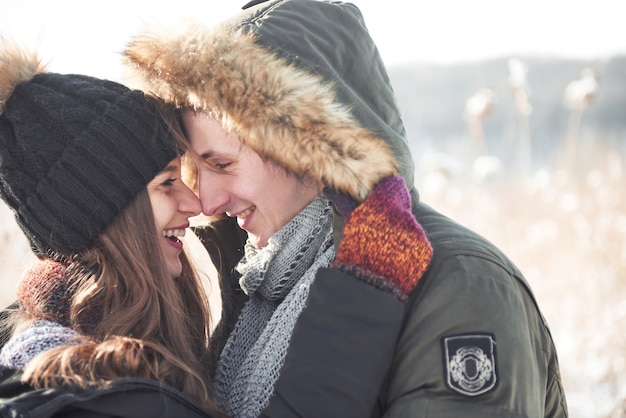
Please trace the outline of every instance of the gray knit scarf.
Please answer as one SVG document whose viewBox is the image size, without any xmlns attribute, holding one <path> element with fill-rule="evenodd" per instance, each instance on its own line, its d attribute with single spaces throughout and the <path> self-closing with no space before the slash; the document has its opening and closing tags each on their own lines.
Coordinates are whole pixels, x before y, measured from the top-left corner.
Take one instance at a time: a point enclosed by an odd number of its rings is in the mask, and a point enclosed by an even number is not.
<svg viewBox="0 0 626 418">
<path fill-rule="evenodd" d="M 318 269 L 329 265 L 335 255 L 332 237 L 332 207 L 327 199 L 320 196 L 302 211 L 289 223 L 271 237 L 267 246 L 259 250 L 247 244 L 244 257 L 236 269 L 242 274 L 240 285 L 250 298 L 244 307 L 233 332 L 230 336 L 221 355 L 214 380 L 214 387 L 218 405 L 232 417 L 257 417 L 268 404 L 285 358 L 296 320 L 305 306 L 311 284 Z"/>
</svg>

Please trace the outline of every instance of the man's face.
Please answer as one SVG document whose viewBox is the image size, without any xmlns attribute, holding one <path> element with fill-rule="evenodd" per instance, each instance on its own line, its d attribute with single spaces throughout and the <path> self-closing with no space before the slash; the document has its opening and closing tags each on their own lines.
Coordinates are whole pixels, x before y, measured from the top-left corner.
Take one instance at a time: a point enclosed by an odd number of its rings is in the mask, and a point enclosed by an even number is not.
<svg viewBox="0 0 626 418">
<path fill-rule="evenodd" d="M 186 110 L 183 114 L 183 121 L 193 151 L 199 155 L 206 164 L 199 167 L 198 174 L 198 186 L 203 213 L 208 216 L 224 213 L 231 217 L 236 217 L 240 227 L 248 232 L 250 242 L 258 249 L 267 245 L 269 237 L 289 222 L 321 192 L 322 187 L 314 182 L 300 180 L 286 173 L 283 169 L 263 160 L 256 152 L 242 144 L 238 136 L 225 131 L 217 120 L 205 113 Z"/>
</svg>

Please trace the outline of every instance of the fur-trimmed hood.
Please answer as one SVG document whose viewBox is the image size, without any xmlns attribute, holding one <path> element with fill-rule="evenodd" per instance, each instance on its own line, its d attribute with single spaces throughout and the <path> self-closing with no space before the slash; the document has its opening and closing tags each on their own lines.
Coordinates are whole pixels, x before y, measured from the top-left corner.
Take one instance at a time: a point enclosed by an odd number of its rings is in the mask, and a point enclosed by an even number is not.
<svg viewBox="0 0 626 418">
<path fill-rule="evenodd" d="M 177 105 L 209 111 L 224 121 L 225 126 L 235 131 L 245 143 L 264 157 L 273 160 L 297 175 L 310 175 L 328 186 L 362 200 L 381 178 L 398 172 L 406 178 L 409 188 L 413 187 L 413 165 L 398 107 L 383 63 L 376 47 L 368 33 L 360 11 L 353 4 L 310 0 L 279 0 L 265 2 L 214 28 L 208 28 L 192 21 L 169 32 L 148 30 L 133 38 L 123 53 L 139 87 Z"/>
</svg>

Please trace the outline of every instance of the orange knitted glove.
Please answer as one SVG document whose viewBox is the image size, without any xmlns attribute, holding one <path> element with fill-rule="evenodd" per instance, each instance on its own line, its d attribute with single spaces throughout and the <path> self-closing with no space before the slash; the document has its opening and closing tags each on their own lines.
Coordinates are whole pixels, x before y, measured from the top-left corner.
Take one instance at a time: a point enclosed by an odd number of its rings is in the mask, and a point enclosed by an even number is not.
<svg viewBox="0 0 626 418">
<path fill-rule="evenodd" d="M 421 225 L 417 222 L 411 210 L 411 198 L 404 179 L 398 176 L 391 176 L 382 180 L 360 206 L 348 196 L 326 189 L 324 193 L 333 203 L 345 220 L 343 238 L 338 247 L 336 259 L 331 266 L 348 272 L 376 286 L 396 294 L 400 300 L 404 301 L 417 284 L 429 265 L 432 257 L 432 248 Z"/>
</svg>

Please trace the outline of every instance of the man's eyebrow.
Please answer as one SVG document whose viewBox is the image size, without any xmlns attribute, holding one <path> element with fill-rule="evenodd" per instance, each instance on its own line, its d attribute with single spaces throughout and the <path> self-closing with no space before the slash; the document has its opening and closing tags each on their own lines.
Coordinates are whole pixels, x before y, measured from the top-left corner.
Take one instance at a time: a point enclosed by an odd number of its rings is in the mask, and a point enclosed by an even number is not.
<svg viewBox="0 0 626 418">
<path fill-rule="evenodd" d="M 230 150 L 225 152 L 219 150 L 217 151 L 213 149 L 209 149 L 204 152 L 198 154 L 202 159 L 217 158 L 236 158 L 240 153 L 240 149 L 238 149 L 236 153 Z"/>
</svg>

